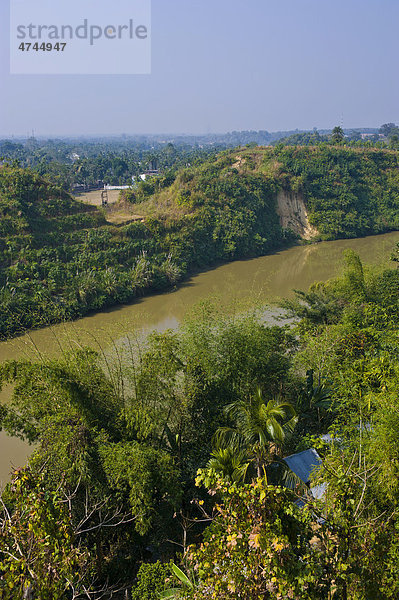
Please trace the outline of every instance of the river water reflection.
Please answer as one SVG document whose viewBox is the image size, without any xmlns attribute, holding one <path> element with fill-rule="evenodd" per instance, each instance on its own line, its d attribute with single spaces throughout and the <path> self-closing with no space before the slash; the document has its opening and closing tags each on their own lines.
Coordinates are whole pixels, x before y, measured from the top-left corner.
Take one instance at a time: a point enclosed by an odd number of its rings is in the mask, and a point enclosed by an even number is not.
<svg viewBox="0 0 399 600">
<path fill-rule="evenodd" d="M 326 280 L 338 273 L 342 263 L 342 252 L 346 249 L 354 249 L 366 263 L 379 263 L 387 260 L 399 238 L 399 232 L 350 240 L 341 240 L 291 248 L 260 258 L 230 263 L 194 276 L 173 292 L 147 297 L 133 304 L 83 318 L 75 323 L 64 324 L 32 332 L 28 335 L 0 344 L 0 362 L 9 359 L 42 355 L 51 356 L 57 355 L 61 350 L 78 344 L 100 346 L 106 350 L 115 341 L 122 339 L 132 332 L 141 334 L 153 329 L 162 330 L 176 327 L 189 309 L 202 300 L 211 297 L 216 297 L 220 303 L 231 305 L 236 301 L 250 307 L 260 302 L 264 303 L 271 302 L 279 298 L 291 296 L 293 288 L 305 290 L 314 282 Z M 21 466 L 29 453 L 29 448 L 24 442 L 6 436 L 3 431 L 0 435 L 0 482 L 7 479 L 11 466 Z"/>
</svg>

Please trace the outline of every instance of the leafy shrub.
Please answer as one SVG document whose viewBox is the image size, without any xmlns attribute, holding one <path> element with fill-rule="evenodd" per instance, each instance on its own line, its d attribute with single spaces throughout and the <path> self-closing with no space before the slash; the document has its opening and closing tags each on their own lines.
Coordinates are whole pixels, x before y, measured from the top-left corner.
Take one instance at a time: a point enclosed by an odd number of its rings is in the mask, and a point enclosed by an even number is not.
<svg viewBox="0 0 399 600">
<path fill-rule="evenodd" d="M 158 561 L 155 563 L 146 563 L 142 564 L 138 572 L 136 585 L 132 591 L 132 600 L 159 600 L 159 595 L 165 588 L 165 580 L 170 574 L 170 568 L 169 564 Z"/>
</svg>

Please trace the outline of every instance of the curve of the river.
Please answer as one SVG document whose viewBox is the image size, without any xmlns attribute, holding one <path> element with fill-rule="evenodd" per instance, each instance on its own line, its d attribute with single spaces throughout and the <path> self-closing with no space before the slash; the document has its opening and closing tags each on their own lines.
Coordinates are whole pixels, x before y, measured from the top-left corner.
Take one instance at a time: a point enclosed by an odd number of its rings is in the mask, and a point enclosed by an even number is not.
<svg viewBox="0 0 399 600">
<path fill-rule="evenodd" d="M 399 243 L 399 231 L 387 234 L 349 240 L 341 240 L 310 245 L 298 246 L 259 258 L 225 264 L 192 277 L 176 290 L 168 293 L 146 297 L 133 304 L 86 317 L 74 323 L 63 324 L 31 332 L 24 336 L 0 344 L 0 362 L 10 359 L 42 355 L 53 356 L 59 353 L 61 348 L 71 347 L 76 343 L 94 346 L 100 345 L 104 350 L 114 341 L 123 338 L 131 332 L 144 333 L 152 329 L 162 330 L 176 327 L 189 309 L 200 301 L 212 296 L 223 304 L 245 303 L 247 307 L 262 302 L 266 303 L 292 294 L 293 289 L 306 290 L 314 281 L 323 281 L 336 275 L 341 268 L 343 249 L 354 249 L 366 263 L 380 263 L 388 260 L 395 244 Z M 0 482 L 6 480 L 11 467 L 23 464 L 29 453 L 29 448 L 23 441 L 6 436 L 3 431 L 0 435 Z"/>
</svg>

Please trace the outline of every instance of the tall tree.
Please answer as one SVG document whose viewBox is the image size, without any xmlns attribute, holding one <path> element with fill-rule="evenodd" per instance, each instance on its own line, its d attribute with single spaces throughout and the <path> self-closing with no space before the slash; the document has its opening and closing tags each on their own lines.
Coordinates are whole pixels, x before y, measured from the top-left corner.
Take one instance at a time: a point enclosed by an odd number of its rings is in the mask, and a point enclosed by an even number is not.
<svg viewBox="0 0 399 600">
<path fill-rule="evenodd" d="M 333 130 L 331 139 L 333 143 L 341 143 L 344 141 L 345 137 L 343 129 L 339 126 L 335 126 Z"/>
</svg>

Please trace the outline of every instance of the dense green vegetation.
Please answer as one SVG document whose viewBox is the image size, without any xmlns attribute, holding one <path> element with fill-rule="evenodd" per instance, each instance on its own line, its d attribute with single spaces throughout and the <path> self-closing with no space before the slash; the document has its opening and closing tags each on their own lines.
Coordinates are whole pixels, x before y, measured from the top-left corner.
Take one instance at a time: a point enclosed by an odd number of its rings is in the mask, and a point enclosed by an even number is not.
<svg viewBox="0 0 399 600">
<path fill-rule="evenodd" d="M 288 147 L 282 148 L 276 153 L 283 166 L 283 175 L 288 174 L 288 187 L 302 192 L 309 212 L 309 220 L 320 232 L 322 239 L 331 239 L 361 236 L 399 228 L 399 152 L 374 149 L 354 149 L 322 145 L 318 147 L 296 148 Z"/>
<path fill-rule="evenodd" d="M 201 304 L 178 330 L 152 334 L 143 344 L 119 350 L 112 361 L 86 348 L 53 360 L 6 362 L 0 368 L 1 385 L 14 384 L 13 399 L 0 410 L 0 425 L 8 432 L 36 443 L 28 468 L 14 472 L 11 484 L 4 490 L 0 512 L 0 596 L 6 600 L 35 596 L 60 600 L 126 593 L 143 600 L 163 597 L 205 600 L 213 598 L 333 600 L 393 599 L 398 597 L 399 415 L 399 270 L 392 265 L 368 270 L 354 253 L 348 252 L 344 272 L 336 279 L 314 286 L 283 305 L 298 321 L 290 327 L 266 327 L 261 312 L 230 317 L 209 302 Z M 317 449 L 324 462 L 312 475 L 312 485 L 321 485 L 324 492 L 316 498 L 282 463 L 283 456 L 312 447 Z"/>
<path fill-rule="evenodd" d="M 103 213 L 73 200 L 67 193 L 28 170 L 5 164 L 0 170 L 0 336 L 7 337 L 30 328 L 79 317 L 91 311 L 130 301 L 149 291 L 163 290 L 173 285 L 195 269 L 208 267 L 216 262 L 261 255 L 295 240 L 295 233 L 282 230 L 276 211 L 276 198 L 279 191 L 299 194 L 306 204 L 310 222 L 319 232 L 319 240 L 361 236 L 399 228 L 399 181 L 398 152 L 373 149 L 356 149 L 322 144 L 316 147 L 248 148 L 220 153 L 198 166 L 192 166 L 143 182 L 125 197 L 136 213 L 143 216 L 143 220 L 117 226 L 107 223 Z"/>
<path fill-rule="evenodd" d="M 25 170 L 4 166 L 0 171 L 0 208 L 2 219 L 0 233 L 0 335 L 6 337 L 26 329 L 62 320 L 79 317 L 91 310 L 98 310 L 119 303 L 128 302 L 150 290 L 161 290 L 174 285 L 191 270 L 213 264 L 217 261 L 262 254 L 286 242 L 290 237 L 282 232 L 274 208 L 275 184 L 266 182 L 260 184 L 244 178 L 235 194 L 232 187 L 226 187 L 224 198 L 218 198 L 218 183 L 201 209 L 186 209 L 175 203 L 165 215 L 148 216 L 143 224 L 139 221 L 120 227 L 107 224 L 101 212 L 76 202 L 64 193 L 48 185 L 38 177 Z"/>
<path fill-rule="evenodd" d="M 357 129 L 344 131 L 341 127 L 337 126 L 331 132 L 319 132 L 316 128 L 312 131 L 301 132 L 297 132 L 273 141 L 273 145 L 281 144 L 290 146 L 317 145 L 328 142 L 345 144 L 350 147 L 382 148 L 399 149 L 399 127 L 393 123 L 387 123 L 382 125 L 379 130 L 361 130 Z"/>
<path fill-rule="evenodd" d="M 321 239 L 331 239 L 361 236 L 399 228 L 399 153 L 394 151 L 371 149 L 358 149 L 322 144 L 316 147 L 286 147 L 282 145 L 275 148 L 252 148 L 234 152 L 221 153 L 218 158 L 197 168 L 182 170 L 168 194 L 177 204 L 189 208 L 201 208 L 210 202 L 223 202 L 236 208 L 232 201 L 239 202 L 245 192 L 242 186 L 249 186 L 254 196 L 265 196 L 268 190 L 274 192 L 281 190 L 301 194 L 308 210 L 310 223 L 319 230 Z M 141 202 L 145 197 L 145 191 L 139 190 L 136 200 Z"/>
<path fill-rule="evenodd" d="M 37 139 L 33 136 L 23 140 L 0 140 L 0 160 L 15 161 L 22 167 L 29 167 L 36 173 L 67 191 L 85 188 L 99 188 L 104 184 L 117 185 L 131 185 L 132 179 L 148 169 L 159 169 L 163 174 L 170 173 L 174 174 L 180 168 L 191 165 L 199 165 L 217 152 L 229 148 L 274 144 L 295 145 L 316 145 L 326 142 L 336 143 L 337 139 L 329 130 L 318 131 L 316 129 L 310 132 L 299 132 L 235 131 L 225 134 L 211 134 L 200 136 L 154 136 L 126 136 L 102 138 L 54 139 Z M 349 145 L 399 149 L 399 128 L 393 123 L 388 123 L 381 126 L 380 130 L 374 129 L 346 130 L 344 139 L 339 140 Z M 368 136 L 362 139 L 362 133 Z"/>
<path fill-rule="evenodd" d="M 38 174 L 67 191 L 71 191 L 75 188 L 99 188 L 105 184 L 116 185 L 132 185 L 132 178 L 149 169 L 159 169 L 163 172 L 172 171 L 188 164 L 197 164 L 205 160 L 210 155 L 225 147 L 225 145 L 206 145 L 200 148 L 197 144 L 180 141 L 175 144 L 144 138 L 130 140 L 126 138 L 85 140 L 55 140 L 39 141 L 34 138 L 30 138 L 24 142 L 16 142 L 9 140 L 0 140 L 0 160 L 15 161 L 20 167 L 28 167 Z"/>
</svg>

